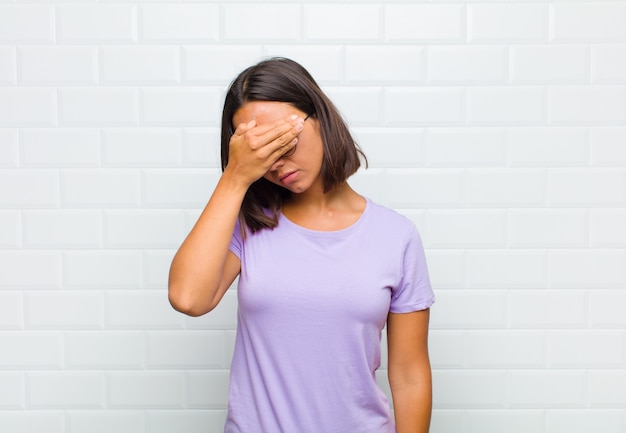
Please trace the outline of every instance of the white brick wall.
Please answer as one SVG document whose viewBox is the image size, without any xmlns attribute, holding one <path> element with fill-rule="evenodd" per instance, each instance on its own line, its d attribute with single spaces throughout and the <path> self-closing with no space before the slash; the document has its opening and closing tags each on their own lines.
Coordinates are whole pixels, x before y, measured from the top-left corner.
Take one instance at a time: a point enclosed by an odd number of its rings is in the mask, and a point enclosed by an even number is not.
<svg viewBox="0 0 626 433">
<path fill-rule="evenodd" d="M 229 292 L 215 312 L 196 319 L 173 312 L 165 298 L 169 261 L 205 203 L 219 175 L 219 119 L 224 89 L 237 72 L 266 55 L 284 55 L 304 63 L 337 103 L 370 157 L 370 169 L 357 174 L 352 182 L 364 194 L 409 216 L 420 227 L 438 300 L 432 311 L 430 344 L 434 374 L 433 433 L 626 433 L 626 42 L 626 1 L 453 1 L 370 0 L 335 2 L 300 1 L 88 2 L 0 1 L 0 431 L 11 433 L 194 433 L 219 432 L 224 421 L 229 367 L 236 323 L 236 292 Z M 386 390 L 384 371 L 378 377 Z"/>
</svg>

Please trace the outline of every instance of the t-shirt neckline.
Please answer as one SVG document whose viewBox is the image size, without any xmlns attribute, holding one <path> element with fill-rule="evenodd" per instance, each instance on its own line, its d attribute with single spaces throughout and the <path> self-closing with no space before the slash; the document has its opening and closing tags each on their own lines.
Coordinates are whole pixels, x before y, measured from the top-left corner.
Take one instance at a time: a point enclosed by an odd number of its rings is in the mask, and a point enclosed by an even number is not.
<svg viewBox="0 0 626 433">
<path fill-rule="evenodd" d="M 365 197 L 364 198 L 366 202 L 364 210 L 355 222 L 344 228 L 338 230 L 324 231 L 309 229 L 295 223 L 285 216 L 282 211 L 279 214 L 279 225 L 282 224 L 289 228 L 309 236 L 322 237 L 328 237 L 328 238 L 344 236 L 353 232 L 362 224 L 371 207 L 371 202 L 369 198 Z"/>
</svg>

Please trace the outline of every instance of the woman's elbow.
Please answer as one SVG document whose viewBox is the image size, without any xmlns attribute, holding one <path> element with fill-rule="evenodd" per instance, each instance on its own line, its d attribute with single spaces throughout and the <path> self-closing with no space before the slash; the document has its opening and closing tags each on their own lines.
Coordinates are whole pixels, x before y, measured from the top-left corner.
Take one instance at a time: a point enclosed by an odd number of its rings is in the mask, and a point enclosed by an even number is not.
<svg viewBox="0 0 626 433">
<path fill-rule="evenodd" d="M 214 306 L 204 304 L 188 294 L 184 291 L 174 285 L 170 284 L 168 290 L 168 299 L 172 307 L 177 311 L 192 317 L 202 316 L 212 310 Z"/>
</svg>

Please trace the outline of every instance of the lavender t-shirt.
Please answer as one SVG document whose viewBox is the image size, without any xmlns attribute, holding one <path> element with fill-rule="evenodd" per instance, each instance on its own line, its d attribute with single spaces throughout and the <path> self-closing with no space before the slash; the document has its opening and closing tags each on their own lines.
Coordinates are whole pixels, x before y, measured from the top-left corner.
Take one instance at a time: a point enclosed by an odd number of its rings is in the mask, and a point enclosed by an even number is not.
<svg viewBox="0 0 626 433">
<path fill-rule="evenodd" d="M 343 230 L 327 232 L 308 230 L 293 223 L 281 214 L 277 228 L 259 231 L 242 240 L 237 226 L 230 248 L 242 261 L 238 287 L 238 326 L 231 370 L 228 412 L 225 433 L 394 433 L 395 429 L 387 398 L 376 383 L 375 373 L 381 362 L 380 336 L 389 312 L 404 313 L 429 308 L 434 301 L 421 240 L 413 223 L 398 213 L 367 200 L 365 211 L 355 224 Z"/>
</svg>

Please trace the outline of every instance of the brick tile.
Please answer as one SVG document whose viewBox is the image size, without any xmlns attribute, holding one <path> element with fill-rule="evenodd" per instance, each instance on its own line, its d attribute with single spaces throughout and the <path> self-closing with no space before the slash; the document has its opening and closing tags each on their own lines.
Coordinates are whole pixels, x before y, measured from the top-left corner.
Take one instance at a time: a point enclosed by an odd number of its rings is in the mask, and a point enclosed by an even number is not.
<svg viewBox="0 0 626 433">
<path fill-rule="evenodd" d="M 532 371 L 514 371 L 510 373 L 510 390 L 511 406 L 516 407 L 528 407 L 543 408 L 568 406 L 582 408 L 584 404 L 585 372 L 579 371 L 530 370 Z M 541 389 L 542 393 L 537 393 L 537 389 Z"/>
<path fill-rule="evenodd" d="M 16 252 L 0 251 L 0 275 L 2 275 L 2 279 L 0 279 L 0 288 L 17 289 L 29 289 L 52 288 L 60 287 L 61 281 L 61 255 L 57 252 L 22 251 Z"/>
<path fill-rule="evenodd" d="M 364 4 L 356 5 L 326 4 L 310 4 L 303 7 L 303 13 L 304 35 L 307 40 L 318 41 L 328 40 L 333 41 L 339 40 L 344 41 L 356 40 L 361 41 L 378 41 L 381 34 L 380 23 L 383 9 L 378 5 L 368 5 Z M 351 26 L 346 26 L 346 22 L 352 22 Z M 354 16 L 358 16 L 358 20 L 354 20 Z"/>
<path fill-rule="evenodd" d="M 556 250 L 550 252 L 549 263 L 549 279 L 551 287 L 558 288 L 579 288 L 586 289 L 615 288 L 622 287 L 626 280 L 626 268 L 624 264 L 626 260 L 626 252 L 622 250 L 597 250 Z"/>
<path fill-rule="evenodd" d="M 21 130 L 21 143 L 20 147 L 22 166 L 27 167 L 53 168 L 64 167 L 97 167 L 100 162 L 100 138 L 97 129 L 81 128 L 38 128 Z"/>
<path fill-rule="evenodd" d="M 467 117 L 470 124 L 483 125 L 481 124 L 531 125 L 544 124 L 547 112 L 546 93 L 545 89 L 537 87 L 477 87 L 467 89 Z"/>
<path fill-rule="evenodd" d="M 432 170 L 420 169 L 416 170 L 406 169 L 391 169 L 386 172 L 385 185 L 386 197 L 390 206 L 400 208 L 441 207 L 456 207 L 464 203 L 465 191 L 464 185 L 465 177 L 463 171 L 452 169 L 442 169 Z M 406 188 L 407 184 L 413 186 L 409 192 Z"/>
<path fill-rule="evenodd" d="M 179 128 L 116 128 L 114 129 L 103 129 L 102 134 L 102 163 L 108 167 L 165 167 L 180 166 L 183 152 L 182 134 Z M 206 141 L 201 144 L 206 148 Z"/>
<path fill-rule="evenodd" d="M 385 90 L 385 112 L 389 125 L 426 125 L 430 126 L 461 123 L 464 119 L 464 102 L 463 90 L 456 88 L 437 87 L 431 88 L 409 88 L 393 87 Z"/>
<path fill-rule="evenodd" d="M 19 165 L 19 156 L 18 133 L 18 129 L 0 129 L 0 168 L 17 168 Z"/>
<path fill-rule="evenodd" d="M 510 246 L 514 248 L 583 248 L 587 245 L 588 231 L 588 218 L 586 210 L 572 209 L 511 209 L 508 215 L 508 237 Z"/>
<path fill-rule="evenodd" d="M 464 343 L 466 331 L 449 331 L 433 330 L 429 332 L 429 355 L 431 362 L 433 371 L 444 369 L 462 368 L 465 363 L 465 348 Z"/>
<path fill-rule="evenodd" d="M 170 331 L 149 331 L 147 335 L 147 367 L 153 369 L 178 369 L 182 367 L 186 369 L 196 369 L 229 368 L 223 362 L 223 354 L 225 346 L 223 333 L 219 331 L 198 331 L 192 332 Z"/>
<path fill-rule="evenodd" d="M 29 208 L 33 207 L 48 208 L 53 208 L 58 206 L 59 202 L 59 184 L 58 173 L 52 170 L 22 170 L 5 170 L 0 173 L 0 185 L 9 185 L 20 186 L 17 188 L 4 188 L 0 189 L 0 207 L 12 207 Z"/>
<path fill-rule="evenodd" d="M 49 42 L 53 42 L 54 24 L 53 16 L 55 8 L 51 5 L 24 4 L 16 5 L 5 4 L 0 6 L 0 42 L 5 43 L 20 43 Z"/>
<path fill-rule="evenodd" d="M 552 169 L 548 174 L 548 201 L 550 205 L 558 206 L 587 207 L 610 206 L 623 206 L 626 200 L 626 171 L 619 169 L 609 169 L 587 168 L 573 169 Z"/>
<path fill-rule="evenodd" d="M 590 245 L 595 248 L 610 247 L 622 248 L 626 246 L 626 228 L 623 223 L 626 219 L 626 209 L 591 209 L 589 218 L 590 224 Z"/>
<path fill-rule="evenodd" d="M 74 289 L 126 289 L 139 288 L 141 284 L 141 254 L 137 251 L 80 251 L 64 253 L 63 262 L 64 286 Z"/>
<path fill-rule="evenodd" d="M 27 373 L 27 407 L 33 409 L 104 409 L 105 383 L 103 372 L 67 372 L 35 372 Z"/>
<path fill-rule="evenodd" d="M 507 132 L 505 128 L 470 128 L 457 127 L 453 128 L 429 128 L 426 137 L 426 156 L 429 167 L 478 167 L 501 166 L 506 165 L 507 153 Z"/>
<path fill-rule="evenodd" d="M 63 126 L 78 126 L 82 125 L 97 126 L 122 125 L 135 125 L 138 120 L 138 95 L 136 90 L 131 88 L 122 88 L 109 87 L 105 88 L 64 88 L 59 90 L 59 113 L 60 121 Z"/>
<path fill-rule="evenodd" d="M 490 431 L 507 431 L 507 433 L 544 433 L 545 415 L 543 410 L 506 409 L 494 408 L 492 409 L 484 409 L 470 410 L 465 412 L 464 425 L 466 426 L 468 433 L 476 433 Z"/>
<path fill-rule="evenodd" d="M 228 370 L 213 370 L 202 372 L 187 372 L 187 391 L 186 396 L 188 404 L 190 408 L 208 408 L 212 409 L 225 408 L 227 403 L 228 389 L 228 380 L 229 374 Z"/>
<path fill-rule="evenodd" d="M 106 46 L 100 48 L 100 61 L 101 81 L 106 84 L 175 84 L 180 82 L 179 48 L 175 46 Z"/>
<path fill-rule="evenodd" d="M 427 48 L 428 82 L 434 84 L 504 84 L 507 79 L 507 51 L 505 46 L 432 46 Z"/>
<path fill-rule="evenodd" d="M 42 369 L 52 370 L 62 368 L 63 364 L 63 345 L 62 334 L 48 331 L 39 332 L 25 331 L 8 331 L 0 333 L 0 339 L 3 349 L 3 355 L 0 359 L 0 368 L 5 369 L 19 370 Z"/>
<path fill-rule="evenodd" d="M 95 433 L 105 433 L 109 432 L 124 433 L 146 433 L 146 414 L 142 411 L 135 411 L 131 410 L 117 411 L 113 410 L 99 411 L 82 410 L 80 411 L 67 411 L 67 433 L 83 433 L 87 431 Z"/>
<path fill-rule="evenodd" d="M 167 299 L 167 294 L 164 290 L 150 291 L 133 291 L 128 290 L 121 292 L 110 292 L 105 294 L 105 328 L 110 329 L 180 329 L 182 325 L 183 315 L 173 310 Z"/>
<path fill-rule="evenodd" d="M 387 42 L 421 41 L 426 42 L 459 42 L 465 40 L 465 21 L 464 6 L 455 4 L 391 4 L 385 6 L 384 26 L 385 38 Z"/>
<path fill-rule="evenodd" d="M 23 329 L 23 300 L 22 293 L 15 291 L 4 291 L 0 293 L 0 329 L 6 330 L 15 329 Z"/>
<path fill-rule="evenodd" d="M 193 410 L 148 411 L 147 415 L 149 428 L 151 433 L 175 433 L 181 430 L 190 433 L 204 433 L 207 431 L 218 431 L 223 429 L 226 418 L 226 409 L 216 410 L 193 409 Z"/>
<path fill-rule="evenodd" d="M 22 212 L 23 237 L 23 245 L 27 248 L 57 249 L 62 248 L 99 248 L 102 244 L 102 220 L 100 212 L 92 211 L 49 210 L 45 211 L 34 210 Z"/>
<path fill-rule="evenodd" d="M 463 431 L 466 427 L 466 422 L 464 418 L 467 410 L 457 409 L 459 410 L 451 409 L 443 409 L 436 406 L 432 412 L 431 429 L 434 431 Z"/>
<path fill-rule="evenodd" d="M 17 71 L 16 48 L 9 46 L 0 47 L 0 85 L 15 85 L 17 78 Z"/>
<path fill-rule="evenodd" d="M 435 330 L 476 329 L 504 329 L 507 319 L 506 314 L 507 295 L 505 291 L 481 290 L 469 290 L 465 291 L 451 290 L 439 290 L 437 294 L 437 306 L 431 317 L 431 329 Z"/>
<path fill-rule="evenodd" d="M 184 377 L 182 372 L 161 372 L 136 371 L 132 372 L 112 372 L 108 374 L 108 403 L 110 407 L 118 409 L 131 409 L 136 408 L 155 409 L 159 408 L 166 409 L 181 409 L 184 395 Z"/>
<path fill-rule="evenodd" d="M 72 85 L 95 85 L 97 78 L 97 49 L 89 46 L 28 46 L 20 48 L 19 53 L 20 82 L 25 84 Z"/>
<path fill-rule="evenodd" d="M 626 44 L 610 44 L 608 45 L 597 45 L 592 47 L 592 75 L 594 83 L 603 84 L 624 84 L 626 81 Z"/>
<path fill-rule="evenodd" d="M 21 241 L 21 230 L 20 213 L 16 210 L 11 210 L 3 211 L 0 211 L 0 248 L 5 249 L 17 248 L 20 247 Z"/>
<path fill-rule="evenodd" d="M 474 207 L 487 206 L 506 207 L 526 207 L 541 206 L 546 203 L 546 188 L 547 170 L 539 169 L 469 169 L 467 177 L 468 202 Z"/>
<path fill-rule="evenodd" d="M 626 41 L 626 27 L 622 26 L 626 18 L 626 5 L 621 2 L 576 2 L 574 3 L 557 3 L 551 5 L 552 25 L 552 41 L 557 42 L 583 41 L 588 42 L 607 42 Z"/>
<path fill-rule="evenodd" d="M 589 47 L 582 45 L 542 45 L 536 44 L 514 46 L 510 47 L 511 82 L 517 84 L 533 84 L 540 83 L 561 85 L 566 84 L 584 84 L 590 81 L 590 52 Z"/>
<path fill-rule="evenodd" d="M 327 94 L 336 105 L 339 110 L 344 116 L 348 123 L 355 126 L 364 125 L 370 126 L 380 124 L 383 118 L 384 114 L 382 101 L 383 93 L 381 88 L 357 87 L 337 87 L 327 89 Z"/>
<path fill-rule="evenodd" d="M 353 132 L 359 145 L 365 153 L 368 159 L 368 166 L 374 168 L 412 168 L 424 166 L 425 164 L 423 153 L 425 131 L 421 128 L 396 128 L 382 127 L 380 128 L 353 128 Z"/>
<path fill-rule="evenodd" d="M 16 410 L 25 408 L 25 387 L 23 374 L 18 372 L 0 372 L 0 408 L 3 410 Z"/>
<path fill-rule="evenodd" d="M 369 45 L 365 46 L 352 46 L 346 47 L 346 78 L 351 82 L 365 82 L 369 84 L 380 82 L 392 84 L 396 83 L 413 84 L 423 82 L 425 77 L 425 48 L 420 46 L 394 46 Z"/>
<path fill-rule="evenodd" d="M 152 4 L 140 6 L 140 20 L 142 24 L 140 34 L 140 41 L 194 41 L 217 42 L 220 27 L 218 20 L 220 16 L 218 4 L 184 4 Z M 168 25 L 162 25 L 165 21 Z"/>
<path fill-rule="evenodd" d="M 146 353 L 144 333 L 137 331 L 71 331 L 66 333 L 65 338 L 66 364 L 68 368 L 85 370 L 116 369 L 144 369 Z"/>
<path fill-rule="evenodd" d="M 548 5 L 527 3 L 521 4 L 508 4 L 486 3 L 484 4 L 472 4 L 467 6 L 468 24 L 468 33 L 470 42 L 546 42 L 548 34 Z"/>
<path fill-rule="evenodd" d="M 591 164 L 595 166 L 617 166 L 622 167 L 626 165 L 626 146 L 623 145 L 626 134 L 626 127 L 610 127 L 608 128 L 592 128 L 590 136 L 591 145 Z"/>
<path fill-rule="evenodd" d="M 588 166 L 588 129 L 581 127 L 516 127 L 509 129 L 510 162 L 512 166 L 543 167 L 574 166 Z"/>
<path fill-rule="evenodd" d="M 593 430 L 604 431 L 619 431 L 623 425 L 623 410 L 619 409 L 588 409 L 583 411 L 579 410 L 565 409 L 551 409 L 546 412 L 546 428 L 550 431 L 568 431 L 574 433 L 580 433 Z"/>
<path fill-rule="evenodd" d="M 503 210 L 453 209 L 447 210 L 430 210 L 427 217 L 429 232 L 429 248 L 455 249 L 476 248 L 504 248 L 506 244 L 506 214 Z"/>
<path fill-rule="evenodd" d="M 223 17 L 221 23 L 224 40 L 228 42 L 251 42 L 258 43 L 262 41 L 271 41 L 292 42 L 299 41 L 301 36 L 301 5 L 281 4 L 267 4 L 262 5 L 229 3 L 222 6 Z"/>
<path fill-rule="evenodd" d="M 213 84 L 222 85 L 230 81 L 245 68 L 257 62 L 262 55 L 262 49 L 254 45 L 230 45 L 226 46 L 218 45 L 187 45 L 182 47 L 181 55 L 182 77 L 182 81 L 186 83 L 203 84 Z"/>
<path fill-rule="evenodd" d="M 57 115 L 57 99 L 55 90 L 46 88 L 29 88 L 25 87 L 13 88 L 4 87 L 0 89 L 0 127 L 15 126 L 33 127 L 36 126 L 52 126 L 56 123 Z"/>
<path fill-rule="evenodd" d="M 187 167 L 217 168 L 221 168 L 220 149 L 220 133 L 218 128 L 188 128 L 183 130 L 183 165 Z M 213 143 L 208 146 L 207 143 Z"/>
<path fill-rule="evenodd" d="M 177 126 L 186 125 L 201 126 L 216 125 L 220 118 L 221 106 L 221 96 L 219 90 L 213 87 L 203 88 L 175 88 L 144 88 L 140 93 L 142 110 L 141 115 L 142 123 L 162 126 L 167 125 L 173 125 Z"/>
<path fill-rule="evenodd" d="M 440 408 L 451 408 L 492 407 L 500 405 L 505 395 L 505 389 L 506 377 L 504 372 L 496 371 L 437 371 L 433 373 L 433 388 L 440 391 L 433 395 L 433 405 Z"/>
<path fill-rule="evenodd" d="M 143 270 L 142 277 L 143 282 L 142 287 L 156 289 L 162 289 L 166 287 L 168 280 L 169 268 L 175 253 L 175 250 L 157 250 L 155 251 L 147 251 L 143 252 L 142 257 Z"/>
<path fill-rule="evenodd" d="M 587 86 L 583 87 L 555 86 L 550 89 L 549 117 L 552 123 L 559 124 L 605 124 L 610 125 L 623 123 L 626 118 L 626 92 L 623 88 L 608 86 Z"/>
<path fill-rule="evenodd" d="M 626 299 L 626 293 L 621 289 L 613 290 L 598 290 L 594 291 L 589 294 L 589 319 L 592 326 L 598 328 L 617 328 L 622 329 L 626 324 L 626 315 L 623 314 L 623 306 Z"/>
<path fill-rule="evenodd" d="M 366 171 L 360 171 L 358 172 L 350 178 L 350 183 L 356 190 L 360 191 L 363 195 L 368 197 L 377 202 L 385 205 L 389 205 L 389 201 L 386 192 L 386 188 L 383 184 L 385 174 L 383 169 L 369 169 Z"/>
<path fill-rule="evenodd" d="M 543 331 L 507 331 L 468 331 L 466 344 L 469 348 L 468 359 L 469 368 L 489 369 L 502 368 L 512 369 L 519 368 L 542 368 L 546 366 L 546 339 Z M 497 351 L 492 350 L 497 347 Z"/>
<path fill-rule="evenodd" d="M 104 224 L 105 247 L 110 248 L 141 248 L 145 249 L 158 248 L 178 248 L 184 239 L 184 219 L 182 213 L 175 211 L 150 211 L 146 210 L 136 211 L 119 211 L 109 210 L 104 213 Z"/>
<path fill-rule="evenodd" d="M 585 325 L 586 319 L 587 299 L 583 290 L 515 290 L 510 293 L 509 306 L 510 323 L 513 328 L 547 329 L 554 328 L 579 328 Z"/>
<path fill-rule="evenodd" d="M 554 368 L 618 368 L 624 365 L 625 360 L 623 348 L 624 336 L 620 331 L 603 331 L 569 330 L 567 331 L 549 331 L 547 340 L 549 367 Z"/>
<path fill-rule="evenodd" d="M 106 170 L 91 170 L 80 169 L 76 170 L 65 170 L 61 172 L 61 197 L 63 205 L 69 207 L 90 207 L 94 208 L 111 207 L 138 207 L 140 200 L 140 173 L 135 170 L 112 169 Z"/>
<path fill-rule="evenodd" d="M 0 413 L 0 429 L 3 431 L 9 431 L 13 433 L 31 433 L 39 431 L 44 431 L 47 433 L 66 433 L 65 428 L 65 416 L 64 411 L 26 411 L 22 410 L 18 411 L 11 411 L 7 410 Z"/>
<path fill-rule="evenodd" d="M 57 6 L 56 10 L 57 26 L 57 41 L 65 43 L 108 42 L 125 42 L 130 43 L 137 40 L 137 31 L 136 27 L 137 17 L 136 6 L 127 4 L 67 4 Z"/>
<path fill-rule="evenodd" d="M 432 286 L 441 289 L 446 289 L 464 288 L 467 284 L 467 263 L 466 252 L 462 250 L 426 250 L 429 275 Z"/>
<path fill-rule="evenodd" d="M 471 251 L 467 254 L 468 284 L 473 288 L 513 289 L 518 288 L 545 288 L 547 284 L 547 253 L 543 251 L 527 250 L 522 251 L 490 250 L 488 251 Z"/>
<path fill-rule="evenodd" d="M 142 174 L 143 194 L 143 207 L 159 208 L 163 207 L 172 208 L 204 208 L 210 196 L 208 192 L 213 190 L 219 179 L 219 173 L 213 171 L 185 169 L 186 170 L 144 170 Z"/>
<path fill-rule="evenodd" d="M 103 319 L 103 299 L 102 294 L 95 292 L 45 291 L 47 292 L 34 292 L 26 293 L 24 298 L 25 310 L 25 326 L 30 329 L 98 329 L 102 327 Z"/>
</svg>

